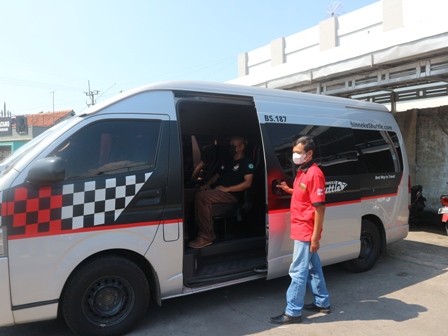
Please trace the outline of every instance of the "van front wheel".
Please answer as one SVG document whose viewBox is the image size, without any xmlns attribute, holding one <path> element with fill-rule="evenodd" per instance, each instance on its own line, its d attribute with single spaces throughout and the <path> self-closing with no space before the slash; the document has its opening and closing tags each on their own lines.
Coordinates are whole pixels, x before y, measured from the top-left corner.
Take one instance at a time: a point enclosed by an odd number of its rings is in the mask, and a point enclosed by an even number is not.
<svg viewBox="0 0 448 336">
<path fill-rule="evenodd" d="M 361 242 L 360 253 L 357 259 L 350 260 L 343 263 L 342 262 L 342 266 L 349 271 L 357 273 L 364 272 L 369 270 L 373 267 L 377 260 L 380 254 L 381 248 L 381 241 L 380 234 L 376 225 L 367 219 L 363 219 L 362 223 L 360 241 Z"/>
<path fill-rule="evenodd" d="M 68 282 L 62 301 L 62 312 L 65 320 L 69 327 L 78 335 L 122 335 L 131 329 L 139 318 L 145 314 L 149 301 L 149 284 L 143 271 L 134 263 L 127 259 L 117 256 L 110 256 L 93 260 L 82 266 Z"/>
</svg>

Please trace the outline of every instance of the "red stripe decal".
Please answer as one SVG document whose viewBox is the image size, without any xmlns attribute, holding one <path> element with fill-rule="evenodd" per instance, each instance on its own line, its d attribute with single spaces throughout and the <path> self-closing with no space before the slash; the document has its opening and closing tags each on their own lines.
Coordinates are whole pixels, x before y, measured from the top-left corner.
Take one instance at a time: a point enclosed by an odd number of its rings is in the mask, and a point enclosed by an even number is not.
<svg viewBox="0 0 448 336">
<path fill-rule="evenodd" d="M 346 201 L 329 203 L 326 204 L 326 207 L 330 207 L 337 206 L 353 204 L 361 203 L 363 201 L 369 200 L 373 200 L 388 197 L 395 197 L 399 194 L 397 192 L 392 194 L 387 194 L 374 196 L 364 197 L 359 200 Z M 270 214 L 282 213 L 290 210 L 289 208 L 285 208 L 283 209 L 277 209 L 268 211 L 269 215 Z"/>
<path fill-rule="evenodd" d="M 37 232 L 37 226 L 28 229 L 26 234 L 20 235 L 9 236 L 7 240 L 14 240 L 41 237 L 59 235 L 73 234 L 85 232 L 90 232 L 108 230 L 122 229 L 127 228 L 147 226 L 153 226 L 161 224 L 164 225 L 181 223 L 183 221 L 180 219 L 173 219 L 169 220 L 148 222 L 143 222 L 128 224 L 109 225 L 86 228 L 82 228 L 73 230 L 60 230 L 60 224 L 56 223 L 51 223 L 52 229 L 50 232 L 41 233 L 43 232 Z"/>
</svg>

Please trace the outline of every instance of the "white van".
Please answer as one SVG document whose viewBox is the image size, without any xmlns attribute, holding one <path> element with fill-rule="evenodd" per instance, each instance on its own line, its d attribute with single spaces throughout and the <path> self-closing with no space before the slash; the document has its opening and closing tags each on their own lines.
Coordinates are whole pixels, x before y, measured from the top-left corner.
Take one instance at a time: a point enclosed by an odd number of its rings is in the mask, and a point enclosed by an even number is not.
<svg viewBox="0 0 448 336">
<path fill-rule="evenodd" d="M 60 313 L 74 332 L 83 335 L 115 335 L 125 333 L 144 315 L 150 298 L 161 304 L 161 300 L 261 278 L 270 279 L 286 275 L 292 258 L 293 242 L 289 236 L 289 211 L 290 195 L 280 192 L 276 185 L 283 179 L 291 186 L 297 170 L 291 159 L 293 139 L 305 135 L 313 136 L 316 143 L 315 160 L 326 176 L 327 209 L 319 254 L 324 265 L 342 262 L 349 269 L 357 272 L 369 270 L 388 244 L 404 238 L 408 232 L 409 170 L 402 137 L 393 116 L 381 105 L 353 100 L 277 90 L 199 82 L 168 82 L 143 87 L 118 96 L 52 128 L 0 163 L 0 198 L 1 202 L 0 233 L 0 326 L 56 318 Z M 213 164 L 223 159 L 227 139 L 235 134 L 247 138 L 246 155 L 252 157 L 255 167 L 254 180 L 243 201 L 232 208 L 222 209 L 214 216 L 213 223 L 217 238 L 212 245 L 199 249 L 188 248 L 184 228 L 194 238 L 195 228 L 186 194 L 201 181 L 190 181 L 195 165 L 201 160 L 201 149 L 212 146 L 213 150 L 202 157 L 209 165 L 203 172 L 202 179 L 213 172 Z"/>
</svg>

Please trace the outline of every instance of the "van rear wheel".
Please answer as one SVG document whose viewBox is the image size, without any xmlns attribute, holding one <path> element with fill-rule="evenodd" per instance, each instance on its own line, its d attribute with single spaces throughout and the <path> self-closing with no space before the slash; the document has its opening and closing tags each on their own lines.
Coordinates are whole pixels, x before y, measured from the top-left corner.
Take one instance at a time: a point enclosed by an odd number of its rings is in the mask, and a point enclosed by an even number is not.
<svg viewBox="0 0 448 336">
<path fill-rule="evenodd" d="M 360 253 L 357 259 L 350 260 L 342 263 L 342 266 L 346 269 L 351 272 L 358 273 L 367 271 L 371 269 L 374 265 L 378 259 L 380 254 L 381 248 L 381 241 L 380 234 L 376 225 L 369 220 L 363 218 L 362 223 L 360 240 L 361 244 Z"/>
<path fill-rule="evenodd" d="M 136 264 L 127 259 L 117 256 L 111 256 L 104 258 L 98 258 L 82 266 L 68 282 L 62 301 L 62 312 L 65 320 L 69 327 L 78 335 L 121 335 L 130 330 L 145 313 L 148 306 L 150 294 L 148 282 L 144 273 Z"/>
</svg>

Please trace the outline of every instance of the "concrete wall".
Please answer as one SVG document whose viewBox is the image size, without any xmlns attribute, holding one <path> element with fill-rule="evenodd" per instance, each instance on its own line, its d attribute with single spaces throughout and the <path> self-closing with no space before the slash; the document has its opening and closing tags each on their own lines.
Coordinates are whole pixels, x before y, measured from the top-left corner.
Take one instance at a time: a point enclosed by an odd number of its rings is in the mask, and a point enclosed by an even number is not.
<svg viewBox="0 0 448 336">
<path fill-rule="evenodd" d="M 426 209 L 433 212 L 437 210 L 440 206 L 439 196 L 443 194 L 448 194 L 448 167 L 447 163 L 448 145 L 448 106 L 440 106 L 442 107 L 423 109 L 415 109 L 404 112 L 397 113 L 395 117 L 403 135 L 408 156 L 411 176 L 411 183 L 414 185 L 418 184 L 423 186 L 423 195 L 427 198 Z"/>
</svg>

